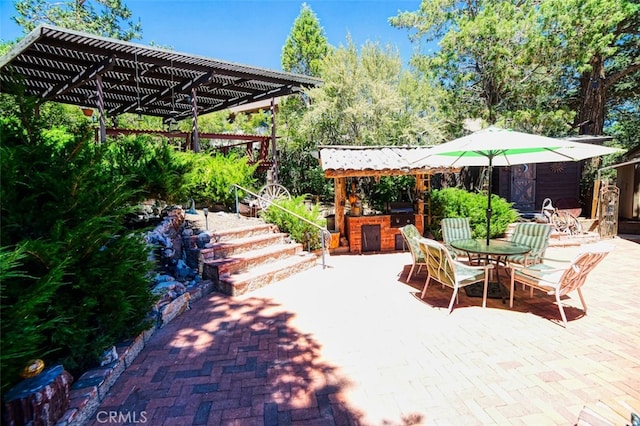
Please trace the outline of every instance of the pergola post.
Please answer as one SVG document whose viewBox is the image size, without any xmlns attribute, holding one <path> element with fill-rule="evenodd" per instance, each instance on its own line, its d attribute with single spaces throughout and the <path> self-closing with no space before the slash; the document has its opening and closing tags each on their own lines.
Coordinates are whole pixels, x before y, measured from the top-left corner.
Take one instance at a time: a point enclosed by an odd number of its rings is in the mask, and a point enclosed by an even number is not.
<svg viewBox="0 0 640 426">
<path fill-rule="evenodd" d="M 271 129 L 272 147 L 273 169 L 273 178 L 275 183 L 278 183 L 278 170 L 277 155 L 276 136 L 276 132 L 275 109 L 275 99 L 271 98 L 270 110 L 271 114 L 271 120 L 272 124 Z"/>
<path fill-rule="evenodd" d="M 99 139 L 100 143 L 106 143 L 106 119 L 104 109 L 104 101 L 103 88 L 102 75 L 97 73 L 96 78 L 97 102 L 97 106 L 99 114 L 99 132 L 100 136 Z"/>
<path fill-rule="evenodd" d="M 193 122 L 192 129 L 192 143 L 193 151 L 196 153 L 200 152 L 199 138 L 198 125 L 197 100 L 196 94 L 197 96 L 196 88 L 192 86 L 191 91 L 191 105 Z"/>
</svg>

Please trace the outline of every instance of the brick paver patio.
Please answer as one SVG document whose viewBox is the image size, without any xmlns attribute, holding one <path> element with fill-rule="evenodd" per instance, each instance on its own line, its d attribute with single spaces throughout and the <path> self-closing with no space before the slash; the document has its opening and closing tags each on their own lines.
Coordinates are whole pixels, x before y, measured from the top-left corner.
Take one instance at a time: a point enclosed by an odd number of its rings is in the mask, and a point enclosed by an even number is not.
<svg viewBox="0 0 640 426">
<path fill-rule="evenodd" d="M 105 412 L 133 413 L 152 425 L 353 425 L 471 424 L 574 425 L 584 405 L 619 398 L 640 400 L 640 244 L 615 237 L 615 250 L 591 273 L 583 291 L 589 310 L 584 317 L 576 293 L 565 299 L 569 328 L 563 328 L 554 299 L 536 292 L 533 299 L 518 289 L 513 309 L 493 298 L 483 310 L 480 299 L 461 295 L 450 316 L 446 311 L 451 292 L 432 284 L 424 300 L 419 299 L 425 274 L 405 284 L 411 261 L 409 253 L 329 257 L 327 270 L 318 267 L 236 299 L 215 293 L 192 304 L 193 308 L 157 332 L 129 369 L 123 373 L 97 411 L 93 425 L 104 424 Z M 550 248 L 549 257 L 571 257 L 577 248 Z"/>
</svg>

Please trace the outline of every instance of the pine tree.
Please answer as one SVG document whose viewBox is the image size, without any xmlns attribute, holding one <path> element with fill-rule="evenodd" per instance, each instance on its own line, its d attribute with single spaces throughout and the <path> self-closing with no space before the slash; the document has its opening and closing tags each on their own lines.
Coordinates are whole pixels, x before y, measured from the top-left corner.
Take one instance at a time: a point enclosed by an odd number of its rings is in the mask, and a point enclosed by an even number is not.
<svg viewBox="0 0 640 426">
<path fill-rule="evenodd" d="M 282 50 L 282 67 L 284 71 L 313 76 L 320 76 L 320 62 L 329 52 L 329 46 L 323 30 L 315 14 L 307 4 L 303 3 L 300 14 L 297 18 Z"/>
</svg>

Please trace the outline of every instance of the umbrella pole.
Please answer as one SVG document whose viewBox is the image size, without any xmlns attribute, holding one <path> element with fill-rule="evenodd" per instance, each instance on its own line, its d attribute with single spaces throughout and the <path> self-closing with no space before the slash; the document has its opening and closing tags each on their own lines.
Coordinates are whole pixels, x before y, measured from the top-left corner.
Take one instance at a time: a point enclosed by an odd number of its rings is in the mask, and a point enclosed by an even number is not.
<svg viewBox="0 0 640 426">
<path fill-rule="evenodd" d="M 492 214 L 491 204 L 492 182 L 492 156 L 489 156 L 488 177 L 488 200 L 486 214 L 486 228 L 487 232 L 486 237 L 486 245 L 489 246 L 490 242 L 490 222 Z"/>
</svg>

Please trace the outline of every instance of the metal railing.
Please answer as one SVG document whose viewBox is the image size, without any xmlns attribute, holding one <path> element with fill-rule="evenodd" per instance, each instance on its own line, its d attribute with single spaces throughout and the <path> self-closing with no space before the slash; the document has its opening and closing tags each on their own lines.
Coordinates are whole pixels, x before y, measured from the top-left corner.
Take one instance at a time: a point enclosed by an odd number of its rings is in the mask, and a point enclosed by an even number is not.
<svg viewBox="0 0 640 426">
<path fill-rule="evenodd" d="M 331 233 L 325 228 L 279 205 L 271 200 L 265 198 L 237 184 L 232 184 L 235 194 L 235 198 L 236 214 L 238 218 L 240 215 L 240 206 L 238 194 L 238 189 L 250 194 L 258 199 L 263 201 L 270 206 L 274 206 L 283 211 L 311 225 L 319 230 L 321 234 L 320 238 L 321 242 L 321 256 L 323 269 L 326 269 L 325 252 L 325 246 L 326 248 L 325 237 L 327 236 L 331 239 Z"/>
</svg>

